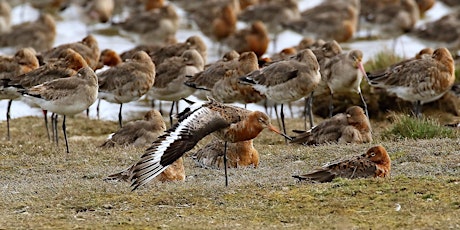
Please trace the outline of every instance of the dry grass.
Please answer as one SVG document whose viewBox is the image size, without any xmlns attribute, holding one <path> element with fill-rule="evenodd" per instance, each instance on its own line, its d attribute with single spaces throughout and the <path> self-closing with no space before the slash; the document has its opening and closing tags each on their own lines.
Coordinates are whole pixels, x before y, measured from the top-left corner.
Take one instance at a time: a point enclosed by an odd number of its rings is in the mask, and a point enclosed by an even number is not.
<svg viewBox="0 0 460 230">
<path fill-rule="evenodd" d="M 103 178 L 126 167 L 137 160 L 143 149 L 123 148 L 104 150 L 96 147 L 103 142 L 106 135 L 117 128 L 116 122 L 89 120 L 80 117 L 67 119 L 71 153 L 65 154 L 63 141 L 58 148 L 46 140 L 41 117 L 28 117 L 13 120 L 11 124 L 13 141 L 9 142 L 3 140 L 0 146 L 0 229 L 81 228 L 99 229 L 104 228 L 136 229 L 141 228 L 228 229 L 278 229 L 284 227 L 295 229 L 393 229 L 397 228 L 424 229 L 460 229 L 460 204 L 459 200 L 460 182 L 460 142 L 458 138 L 440 138 L 421 140 L 408 140 L 391 141 L 382 139 L 381 134 L 389 123 L 373 123 L 375 138 L 374 143 L 358 145 L 327 145 L 312 147 L 285 144 L 280 137 L 265 131 L 254 141 L 261 155 L 261 163 L 258 169 L 247 168 L 231 169 L 229 173 L 230 184 L 226 189 L 222 171 L 197 168 L 189 157 L 185 159 L 187 178 L 185 182 L 171 183 L 152 183 L 132 193 L 128 184 L 120 182 L 104 182 Z M 321 184 L 296 183 L 290 175 L 308 171 L 328 161 L 362 153 L 377 143 L 384 144 L 393 159 L 392 177 L 388 179 L 335 180 L 331 183 Z M 302 127 L 300 120 L 287 121 L 289 127 Z M 0 128 L 3 134 L 6 124 L 2 121 Z M 400 211 L 395 210 L 396 205 L 401 205 Z"/>
</svg>

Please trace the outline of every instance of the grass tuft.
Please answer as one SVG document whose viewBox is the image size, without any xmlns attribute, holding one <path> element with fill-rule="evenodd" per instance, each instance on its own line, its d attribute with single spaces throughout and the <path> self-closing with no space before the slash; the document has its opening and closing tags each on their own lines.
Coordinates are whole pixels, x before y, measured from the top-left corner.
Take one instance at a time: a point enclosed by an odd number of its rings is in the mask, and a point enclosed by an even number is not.
<svg viewBox="0 0 460 230">
<path fill-rule="evenodd" d="M 446 127 L 441 126 L 438 122 L 432 119 L 422 118 L 424 119 L 419 119 L 405 115 L 397 115 L 395 119 L 394 125 L 389 129 L 382 133 L 382 139 L 407 139 L 405 138 L 413 139 L 420 139 L 443 138 L 456 138 L 457 134 L 454 130 Z"/>
<path fill-rule="evenodd" d="M 386 68 L 391 65 L 403 60 L 404 58 L 397 55 L 394 51 L 388 50 L 384 50 L 378 53 L 372 58 L 364 64 L 365 69 L 370 72 L 383 69 Z"/>
</svg>

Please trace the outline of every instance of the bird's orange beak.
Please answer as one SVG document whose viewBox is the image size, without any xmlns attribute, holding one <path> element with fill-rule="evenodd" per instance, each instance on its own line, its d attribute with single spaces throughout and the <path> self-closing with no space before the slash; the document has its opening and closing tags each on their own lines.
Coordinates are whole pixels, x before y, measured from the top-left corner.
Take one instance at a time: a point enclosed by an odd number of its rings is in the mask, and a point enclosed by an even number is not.
<svg viewBox="0 0 460 230">
<path fill-rule="evenodd" d="M 276 128 L 272 125 L 268 125 L 267 128 L 271 131 L 280 135 L 291 141 L 292 139 L 292 138 L 281 132 Z"/>
</svg>

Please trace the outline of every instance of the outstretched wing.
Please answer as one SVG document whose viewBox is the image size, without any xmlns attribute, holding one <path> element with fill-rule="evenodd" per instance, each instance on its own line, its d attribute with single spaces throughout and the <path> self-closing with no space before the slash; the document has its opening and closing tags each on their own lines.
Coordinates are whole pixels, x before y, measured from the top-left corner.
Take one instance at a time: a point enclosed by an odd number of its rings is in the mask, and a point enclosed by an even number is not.
<svg viewBox="0 0 460 230">
<path fill-rule="evenodd" d="M 163 135 L 158 138 L 145 152 L 139 161 L 134 165 L 132 177 L 131 178 L 133 191 L 134 190 L 147 183 L 158 175 L 163 171 L 171 164 L 179 158 L 186 152 L 193 148 L 202 138 L 217 130 L 224 128 L 230 125 L 227 121 L 223 119 L 219 113 L 205 106 L 200 107 L 195 109 L 191 112 L 181 117 L 180 122 L 171 128 Z"/>
</svg>

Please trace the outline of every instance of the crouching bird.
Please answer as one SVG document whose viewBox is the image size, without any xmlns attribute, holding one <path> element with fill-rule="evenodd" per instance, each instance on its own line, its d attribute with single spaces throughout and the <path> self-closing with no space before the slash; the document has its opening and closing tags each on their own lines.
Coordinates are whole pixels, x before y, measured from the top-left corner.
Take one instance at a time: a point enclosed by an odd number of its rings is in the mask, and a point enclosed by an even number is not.
<svg viewBox="0 0 460 230">
<path fill-rule="evenodd" d="M 206 136 L 212 133 L 217 137 L 227 142 L 233 143 L 243 141 L 251 140 L 258 136 L 261 131 L 266 128 L 283 136 L 283 134 L 272 125 L 269 118 L 265 113 L 258 111 L 252 111 L 234 106 L 225 105 L 216 101 L 209 97 L 207 102 L 195 103 L 178 114 L 178 122 L 155 141 L 145 151 L 140 160 L 131 167 L 125 170 L 130 176 L 132 190 L 134 190 L 147 183 L 164 171 L 167 167 L 190 150 L 202 139 Z M 228 185 L 226 161 L 226 145 L 224 151 L 224 160 L 226 180 L 226 186 Z"/>
<path fill-rule="evenodd" d="M 380 145 L 378 145 L 371 148 L 364 154 L 356 156 L 346 160 L 328 164 L 317 170 L 307 174 L 301 175 L 293 175 L 293 177 L 299 179 L 299 181 L 306 180 L 316 182 L 331 182 L 334 178 L 339 177 L 351 179 L 373 177 L 389 177 L 391 168 L 391 160 L 385 148 Z"/>
</svg>

